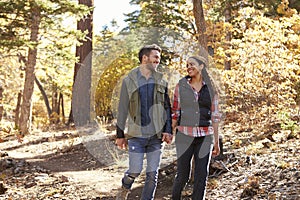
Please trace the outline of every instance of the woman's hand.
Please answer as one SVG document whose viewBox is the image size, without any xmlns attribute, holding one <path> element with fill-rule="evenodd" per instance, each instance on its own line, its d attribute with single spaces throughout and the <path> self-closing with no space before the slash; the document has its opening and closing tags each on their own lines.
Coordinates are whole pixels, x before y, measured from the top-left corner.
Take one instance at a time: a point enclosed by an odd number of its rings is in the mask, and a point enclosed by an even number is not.
<svg viewBox="0 0 300 200">
<path fill-rule="evenodd" d="M 213 156 L 218 156 L 220 153 L 220 149 L 219 142 L 218 141 L 214 143 L 214 145 L 212 153 Z"/>
<path fill-rule="evenodd" d="M 172 143 L 173 135 L 169 133 L 162 133 L 162 141 L 168 143 L 166 144 L 171 144 Z"/>
</svg>

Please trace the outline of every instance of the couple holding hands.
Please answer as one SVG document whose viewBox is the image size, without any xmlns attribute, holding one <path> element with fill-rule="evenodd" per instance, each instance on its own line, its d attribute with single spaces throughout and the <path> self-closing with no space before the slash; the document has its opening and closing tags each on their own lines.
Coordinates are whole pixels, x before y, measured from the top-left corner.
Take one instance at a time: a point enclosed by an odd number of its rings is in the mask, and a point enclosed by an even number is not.
<svg viewBox="0 0 300 200">
<path fill-rule="evenodd" d="M 117 120 L 117 136 L 116 143 L 119 149 L 128 149 L 129 159 L 129 166 L 122 179 L 122 186 L 118 192 L 116 200 L 126 199 L 134 181 L 138 177 L 142 171 L 143 167 L 144 156 L 146 156 L 146 177 L 141 198 L 143 200 L 150 200 L 154 199 L 158 178 L 158 174 L 164 143 L 170 144 L 175 137 L 177 160 L 177 170 L 172 191 L 172 199 L 177 200 L 181 199 L 181 194 L 190 177 L 191 171 L 191 161 L 193 157 L 195 162 L 193 191 L 192 200 L 200 200 L 205 198 L 205 192 L 209 166 L 211 155 L 215 156 L 219 155 L 220 149 L 219 145 L 218 124 L 219 120 L 218 103 L 218 97 L 217 92 L 213 89 L 212 84 L 206 70 L 208 65 L 207 60 L 199 55 L 189 57 L 186 62 L 186 69 L 187 75 L 179 80 L 175 88 L 173 99 L 171 104 L 168 92 L 168 84 L 163 78 L 162 74 L 156 71 L 161 59 L 161 48 L 155 44 L 151 45 L 147 45 L 140 49 L 138 56 L 140 62 L 139 66 L 130 71 L 128 75 L 123 79 L 120 95 Z M 128 120 L 128 137 L 125 138 L 124 131 L 127 118 Z"/>
</svg>

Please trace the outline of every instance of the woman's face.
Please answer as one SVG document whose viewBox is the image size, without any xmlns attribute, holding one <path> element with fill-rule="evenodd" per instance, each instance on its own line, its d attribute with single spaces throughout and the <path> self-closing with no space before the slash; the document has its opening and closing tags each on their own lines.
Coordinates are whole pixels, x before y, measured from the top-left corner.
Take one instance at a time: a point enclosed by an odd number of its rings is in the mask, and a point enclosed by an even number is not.
<svg viewBox="0 0 300 200">
<path fill-rule="evenodd" d="M 199 65 L 199 63 L 193 58 L 189 58 L 187 61 L 187 66 L 186 64 L 187 70 L 187 72 L 189 76 L 193 77 L 199 74 L 203 68 L 203 64 Z"/>
</svg>

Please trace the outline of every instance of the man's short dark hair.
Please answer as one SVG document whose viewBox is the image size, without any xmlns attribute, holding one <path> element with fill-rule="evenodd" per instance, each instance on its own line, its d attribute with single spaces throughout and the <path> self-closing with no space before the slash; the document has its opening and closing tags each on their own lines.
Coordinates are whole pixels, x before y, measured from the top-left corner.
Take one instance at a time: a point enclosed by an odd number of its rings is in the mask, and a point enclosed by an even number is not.
<svg viewBox="0 0 300 200">
<path fill-rule="evenodd" d="M 149 56 L 151 51 L 154 50 L 156 50 L 160 52 L 161 54 L 162 49 L 156 44 L 150 44 L 152 45 L 147 45 L 141 48 L 138 55 L 140 63 L 141 61 L 142 63 L 142 59 L 143 55 Z"/>
</svg>

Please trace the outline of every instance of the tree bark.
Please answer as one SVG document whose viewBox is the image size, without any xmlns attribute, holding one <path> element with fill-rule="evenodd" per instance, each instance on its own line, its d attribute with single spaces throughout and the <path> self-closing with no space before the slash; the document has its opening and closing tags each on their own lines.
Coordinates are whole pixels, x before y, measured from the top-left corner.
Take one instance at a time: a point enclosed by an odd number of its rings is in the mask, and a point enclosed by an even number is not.
<svg viewBox="0 0 300 200">
<path fill-rule="evenodd" d="M 62 116 L 62 123 L 65 124 L 65 117 L 64 102 L 63 95 L 64 94 L 60 93 L 60 99 L 59 97 L 60 101 Z"/>
<path fill-rule="evenodd" d="M 20 109 L 22 96 L 22 92 L 21 90 L 18 94 L 17 103 L 15 111 L 15 128 L 19 129 L 19 123 L 20 113 Z"/>
<path fill-rule="evenodd" d="M 198 37 L 197 38 L 200 45 L 203 48 L 207 51 L 207 46 L 208 42 L 207 41 L 206 29 L 206 25 L 203 8 L 202 2 L 203 4 L 202 0 L 193 0 L 193 12 L 195 20 L 196 27 L 197 29 L 197 33 Z"/>
<path fill-rule="evenodd" d="M 230 22 L 231 20 L 231 6 L 229 1 L 228 3 L 227 1 L 226 6 L 224 13 L 225 17 L 225 22 Z M 224 64 L 225 70 L 230 70 L 231 68 L 230 54 L 226 53 L 225 52 L 225 56 L 226 56 Z M 226 39 L 225 37 L 226 41 L 225 50 L 229 49 L 230 48 L 231 36 L 231 31 L 227 29 L 226 32 Z"/>
<path fill-rule="evenodd" d="M 91 95 L 91 76 L 92 54 L 92 42 L 93 32 L 92 34 L 93 26 L 93 11 L 85 18 L 80 20 L 77 25 L 77 29 L 83 31 L 88 31 L 88 32 L 85 38 L 85 41 L 81 41 L 82 45 L 76 47 L 76 57 L 79 57 L 79 62 L 75 64 L 74 71 L 74 78 L 72 95 L 72 99 L 71 112 L 70 112 L 68 124 L 73 123 L 77 126 L 87 125 L 90 121 L 90 109 L 91 111 L 90 105 L 91 99 L 90 101 Z M 79 4 L 85 5 L 89 7 L 93 7 L 93 0 L 79 0 Z"/>
<path fill-rule="evenodd" d="M 59 104 L 58 99 L 59 101 L 58 96 L 57 87 L 55 86 L 53 87 L 52 96 L 52 112 L 54 112 L 58 114 L 59 114 L 58 111 L 58 107 L 59 106 L 58 102 Z"/>
<path fill-rule="evenodd" d="M 0 82 L 0 122 L 2 120 L 3 112 L 3 99 L 2 101 L 3 97 L 3 90 L 4 90 Z"/>
<path fill-rule="evenodd" d="M 299 0 L 289 0 L 289 7 L 292 8 L 296 9 L 299 13 L 300 11 L 300 4 Z"/>
<path fill-rule="evenodd" d="M 61 95 L 63 94 L 59 93 L 58 96 L 58 100 L 57 109 L 57 113 L 60 117 L 60 111 L 61 99 Z"/>
<path fill-rule="evenodd" d="M 47 108 L 48 118 L 50 119 L 51 114 L 52 112 L 49 102 L 48 98 L 44 89 L 40 82 L 35 75 L 35 82 L 37 85 L 39 89 L 40 90 L 44 100 L 46 108 Z"/>
<path fill-rule="evenodd" d="M 23 96 L 21 108 L 21 113 L 19 122 L 19 126 L 21 134 L 26 134 L 30 132 L 31 126 L 32 104 L 32 96 L 34 88 L 35 73 L 35 69 L 37 56 L 37 47 L 35 46 L 30 48 L 29 47 L 28 56 L 28 61 L 26 66 L 25 75 L 25 79 Z M 41 19 L 39 8 L 35 5 L 32 8 L 32 19 L 31 28 L 30 41 L 36 44 L 37 46 L 38 38 L 39 26 Z"/>
</svg>

